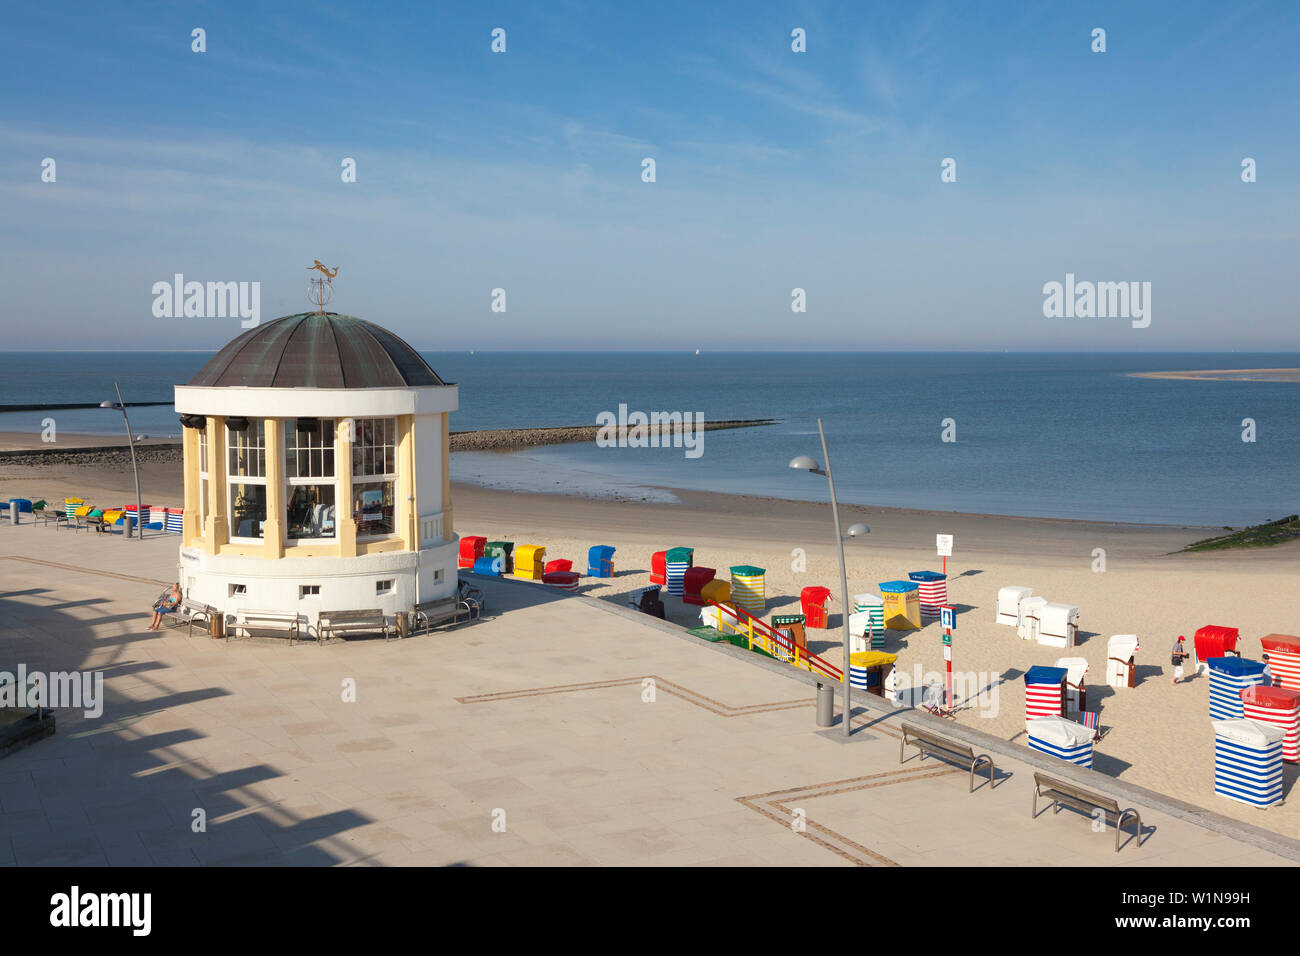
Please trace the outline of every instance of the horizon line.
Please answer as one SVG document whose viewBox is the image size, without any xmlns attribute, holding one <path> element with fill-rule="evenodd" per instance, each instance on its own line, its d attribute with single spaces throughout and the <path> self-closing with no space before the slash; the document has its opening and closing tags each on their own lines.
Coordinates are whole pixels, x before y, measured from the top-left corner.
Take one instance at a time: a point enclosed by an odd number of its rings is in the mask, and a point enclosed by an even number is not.
<svg viewBox="0 0 1300 956">
<path fill-rule="evenodd" d="M 1147 350 L 1096 349 L 1037 349 L 959 348 L 937 349 L 885 348 L 814 349 L 774 347 L 741 349 L 693 347 L 645 349 L 631 347 L 589 348 L 572 347 L 522 348 L 438 348 L 411 345 L 418 352 L 470 355 L 480 353 L 491 354 L 606 353 L 671 354 L 760 354 L 783 353 L 812 354 L 936 354 L 1109 355 L 1300 354 L 1300 348 L 1163 349 Z M 17 354 L 92 354 L 96 355 L 143 354 L 217 354 L 225 345 L 210 349 L 179 348 L 127 349 L 103 347 L 77 348 L 0 348 L 0 355 Z"/>
</svg>

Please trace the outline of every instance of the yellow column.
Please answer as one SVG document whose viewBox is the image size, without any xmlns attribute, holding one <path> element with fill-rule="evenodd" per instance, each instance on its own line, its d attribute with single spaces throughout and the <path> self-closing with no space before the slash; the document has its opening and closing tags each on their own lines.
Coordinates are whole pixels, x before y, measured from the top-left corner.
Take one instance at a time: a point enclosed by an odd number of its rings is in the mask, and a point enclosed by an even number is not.
<svg viewBox="0 0 1300 956">
<path fill-rule="evenodd" d="M 419 546 L 416 512 L 415 489 L 415 468 L 413 416 L 403 415 L 397 419 L 399 434 L 396 465 L 398 474 L 395 492 L 397 510 L 395 528 L 401 536 L 406 550 L 417 551 Z"/>
<path fill-rule="evenodd" d="M 283 419 L 265 419 L 265 448 L 266 516 L 263 532 L 263 553 L 266 558 L 277 559 L 284 557 L 285 492 L 283 434 L 284 424 Z"/>
<path fill-rule="evenodd" d="M 449 465 L 449 413 L 445 412 L 441 414 L 441 424 L 442 498 L 441 507 L 444 536 L 444 541 L 451 541 L 454 537 L 451 497 L 451 487 Z"/>
<path fill-rule="evenodd" d="M 182 426 L 183 476 L 184 495 L 183 499 L 182 546 L 191 547 L 204 531 L 200 526 L 199 471 L 199 430 Z"/>
<path fill-rule="evenodd" d="M 353 419 L 341 419 L 336 425 L 335 448 L 336 502 L 335 515 L 336 535 L 339 557 L 355 557 L 357 553 L 357 534 L 353 511 L 352 457 Z"/>
<path fill-rule="evenodd" d="M 204 548 L 207 553 L 216 554 L 229 539 L 227 517 L 227 451 L 225 441 L 225 417 L 208 417 L 209 483 L 209 503 L 207 520 L 204 532 Z"/>
</svg>

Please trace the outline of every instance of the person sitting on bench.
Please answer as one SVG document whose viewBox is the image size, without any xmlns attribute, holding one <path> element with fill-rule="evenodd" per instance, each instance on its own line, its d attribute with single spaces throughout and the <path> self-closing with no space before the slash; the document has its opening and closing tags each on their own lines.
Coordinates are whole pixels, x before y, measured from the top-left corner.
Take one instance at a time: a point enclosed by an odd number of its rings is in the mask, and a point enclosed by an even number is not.
<svg viewBox="0 0 1300 956">
<path fill-rule="evenodd" d="M 169 591 L 156 602 L 153 607 L 153 617 L 148 630 L 159 630 L 162 622 L 163 616 L 175 612 L 181 603 L 182 595 L 179 583 L 174 583 Z"/>
</svg>

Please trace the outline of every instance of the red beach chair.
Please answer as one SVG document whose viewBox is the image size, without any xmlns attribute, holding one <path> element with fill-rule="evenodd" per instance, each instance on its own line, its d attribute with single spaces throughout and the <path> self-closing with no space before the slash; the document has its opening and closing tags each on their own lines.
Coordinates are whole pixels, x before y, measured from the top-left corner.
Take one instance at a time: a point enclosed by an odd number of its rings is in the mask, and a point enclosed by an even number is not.
<svg viewBox="0 0 1300 956">
<path fill-rule="evenodd" d="M 655 584 L 666 586 L 667 582 L 666 559 L 667 550 L 663 551 L 653 552 L 651 560 L 651 570 L 649 578 L 651 584 Z"/>
<path fill-rule="evenodd" d="M 716 569 L 700 566 L 696 566 L 685 571 L 683 578 L 683 603 L 701 606 L 706 605 L 702 593 L 703 587 L 716 577 Z"/>
<path fill-rule="evenodd" d="M 487 538 L 479 536 L 462 536 L 459 543 L 458 560 L 458 567 L 472 569 L 476 560 L 484 556 L 484 549 Z"/>
<path fill-rule="evenodd" d="M 806 627 L 822 629 L 827 628 L 827 610 L 825 606 L 827 601 L 833 599 L 829 588 L 818 586 L 811 586 L 801 589 L 801 608 L 806 620 Z"/>
</svg>

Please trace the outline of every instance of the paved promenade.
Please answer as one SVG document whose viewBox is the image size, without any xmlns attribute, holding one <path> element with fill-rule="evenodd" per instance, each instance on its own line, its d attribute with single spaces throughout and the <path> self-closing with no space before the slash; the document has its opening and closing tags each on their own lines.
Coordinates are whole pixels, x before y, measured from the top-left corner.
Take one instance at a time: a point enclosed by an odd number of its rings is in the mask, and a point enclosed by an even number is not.
<svg viewBox="0 0 1300 956">
<path fill-rule="evenodd" d="M 0 864 L 548 865 L 1291 865 L 1299 855 L 1293 842 L 1246 839 L 1197 824 L 1195 816 L 1142 805 L 1143 842 L 1114 853 L 1113 831 L 1094 832 L 1088 819 L 1070 812 L 1030 819 L 1033 766 L 998 753 L 999 783 L 968 795 L 966 773 L 931 760 L 898 763 L 897 717 L 859 709 L 852 743 L 815 727 L 812 689 L 746 654 L 680 638 L 646 619 L 527 585 L 489 585 L 490 615 L 477 625 L 408 640 L 337 643 L 219 642 L 183 630 L 147 631 L 148 607 L 176 568 L 175 536 L 137 542 L 5 522 L 0 528 L 0 670 L 95 670 L 104 673 L 105 711 L 98 719 L 61 709 L 57 735 L 0 760 Z"/>
</svg>

